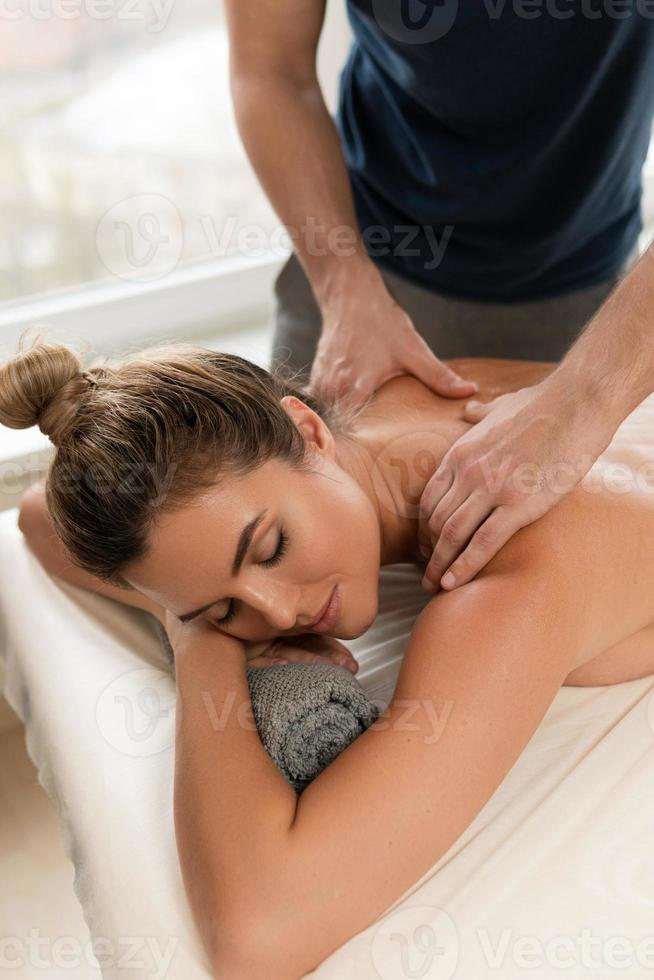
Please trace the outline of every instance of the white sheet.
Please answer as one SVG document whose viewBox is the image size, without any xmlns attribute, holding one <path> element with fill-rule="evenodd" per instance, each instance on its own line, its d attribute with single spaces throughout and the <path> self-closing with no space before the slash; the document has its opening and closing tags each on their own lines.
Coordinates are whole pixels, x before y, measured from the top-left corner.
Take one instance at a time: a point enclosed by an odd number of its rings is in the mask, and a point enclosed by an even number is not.
<svg viewBox="0 0 654 980">
<path fill-rule="evenodd" d="M 642 978 L 654 971 L 654 676 L 607 688 L 562 688 L 516 765 L 462 837 L 383 917 L 324 961 L 311 976 L 323 980 L 403 980 L 407 977 L 515 980 L 526 976 L 571 978 L 619 976 Z M 174 692 L 150 619 L 139 612 L 50 579 L 30 554 L 16 525 L 16 510 L 0 514 L 0 649 L 5 661 L 5 695 L 26 725 L 27 745 L 42 784 L 58 808 L 64 844 L 75 869 L 75 888 L 107 978 L 167 977 L 176 980 L 205 980 L 211 975 L 185 897 L 178 866 L 173 827 Z M 379 616 L 367 634 L 348 644 L 361 663 L 359 680 L 381 707 L 390 699 L 412 623 L 425 602 L 417 569 L 404 565 L 381 569 Z"/>
</svg>

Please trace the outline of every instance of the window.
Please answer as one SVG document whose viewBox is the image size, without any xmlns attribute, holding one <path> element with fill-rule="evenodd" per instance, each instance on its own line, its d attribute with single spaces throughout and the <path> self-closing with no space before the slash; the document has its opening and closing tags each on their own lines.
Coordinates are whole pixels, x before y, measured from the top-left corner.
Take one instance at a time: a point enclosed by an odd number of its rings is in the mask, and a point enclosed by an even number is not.
<svg viewBox="0 0 654 980">
<path fill-rule="evenodd" d="M 0 163 L 3 217 L 0 244 L 0 300 L 9 300 L 101 280 L 156 281 L 178 267 L 197 260 L 235 255 L 242 246 L 242 229 L 255 225 L 264 240 L 279 224 L 258 185 L 241 146 L 233 116 L 228 83 L 227 36 L 220 0 L 188 0 L 183 4 L 127 0 L 15 0 L 3 17 L 0 54 L 4 69 L 0 107 Z"/>
</svg>

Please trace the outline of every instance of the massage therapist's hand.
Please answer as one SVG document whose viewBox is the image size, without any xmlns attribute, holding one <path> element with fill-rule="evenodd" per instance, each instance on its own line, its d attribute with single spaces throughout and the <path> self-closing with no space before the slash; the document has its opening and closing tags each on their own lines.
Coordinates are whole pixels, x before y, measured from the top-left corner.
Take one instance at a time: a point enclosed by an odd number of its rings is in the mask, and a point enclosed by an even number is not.
<svg viewBox="0 0 654 980">
<path fill-rule="evenodd" d="M 356 408 L 389 379 L 404 374 L 414 375 L 438 395 L 452 398 L 469 397 L 479 389 L 475 383 L 462 379 L 436 356 L 416 330 L 410 318 L 391 296 L 377 271 L 372 280 L 363 276 L 357 286 L 342 289 L 322 306 L 323 320 L 322 331 L 313 363 L 309 384 L 310 390 L 318 394 L 334 393 L 345 399 Z"/>
<path fill-rule="evenodd" d="M 423 556 L 429 559 L 422 586 L 429 591 L 437 590 L 439 584 L 448 591 L 471 580 L 518 530 L 541 517 L 579 483 L 611 441 L 613 432 L 601 415 L 575 396 L 550 387 L 546 381 L 502 395 L 485 404 L 473 401 L 464 405 L 463 418 L 475 425 L 453 444 L 424 488 L 420 503 L 418 539 Z"/>
</svg>

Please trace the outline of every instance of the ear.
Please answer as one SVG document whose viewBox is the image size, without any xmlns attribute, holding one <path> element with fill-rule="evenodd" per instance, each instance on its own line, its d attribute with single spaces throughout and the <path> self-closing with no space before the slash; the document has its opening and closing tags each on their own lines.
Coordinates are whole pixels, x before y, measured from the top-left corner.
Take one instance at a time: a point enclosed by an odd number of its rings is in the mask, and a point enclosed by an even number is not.
<svg viewBox="0 0 654 980">
<path fill-rule="evenodd" d="M 307 442 L 314 444 L 319 451 L 334 458 L 335 452 L 334 438 L 329 428 L 316 412 L 295 396 L 289 395 L 280 399 L 280 404 L 290 417 Z"/>
</svg>

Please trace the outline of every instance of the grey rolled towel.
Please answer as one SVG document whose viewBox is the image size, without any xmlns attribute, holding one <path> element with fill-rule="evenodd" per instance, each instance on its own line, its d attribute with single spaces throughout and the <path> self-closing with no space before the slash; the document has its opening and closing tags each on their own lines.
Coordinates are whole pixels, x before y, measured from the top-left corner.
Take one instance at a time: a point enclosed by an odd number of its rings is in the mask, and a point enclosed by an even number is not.
<svg viewBox="0 0 654 980">
<path fill-rule="evenodd" d="M 263 745 L 280 771 L 299 793 L 379 717 L 379 708 L 371 702 L 362 686 L 348 669 L 337 665 L 290 663 L 286 665 L 247 669 L 247 673 L 255 722 Z M 155 619 L 156 626 L 165 652 L 174 674 L 174 654 L 164 627 Z"/>
</svg>

